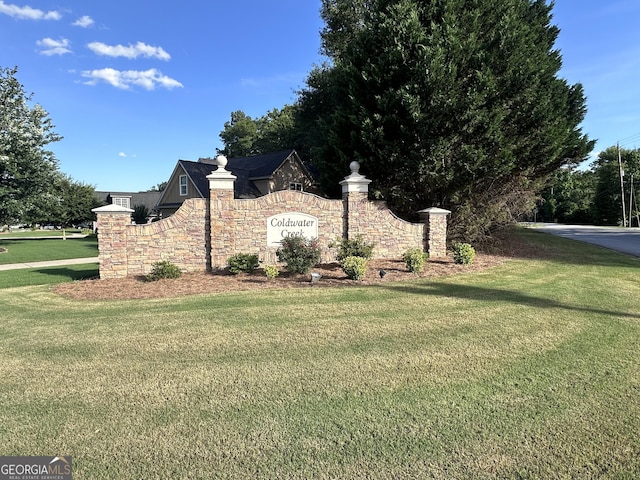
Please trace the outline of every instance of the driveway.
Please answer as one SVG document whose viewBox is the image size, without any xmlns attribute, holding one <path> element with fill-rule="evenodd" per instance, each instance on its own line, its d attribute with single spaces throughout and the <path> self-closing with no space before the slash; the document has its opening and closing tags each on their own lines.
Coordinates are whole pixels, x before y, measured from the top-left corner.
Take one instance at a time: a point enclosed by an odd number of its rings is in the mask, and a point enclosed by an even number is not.
<svg viewBox="0 0 640 480">
<path fill-rule="evenodd" d="M 637 257 L 640 257 L 640 228 L 629 228 L 573 225 L 549 224 L 535 223 L 537 224 L 528 224 L 529 227 L 539 231 L 596 245 L 609 249 Z"/>
</svg>

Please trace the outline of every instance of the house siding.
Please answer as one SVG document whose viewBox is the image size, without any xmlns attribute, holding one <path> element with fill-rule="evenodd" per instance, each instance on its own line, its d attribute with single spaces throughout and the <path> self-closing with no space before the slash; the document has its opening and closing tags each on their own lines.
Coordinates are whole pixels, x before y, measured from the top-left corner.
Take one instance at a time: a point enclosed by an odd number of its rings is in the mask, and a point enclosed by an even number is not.
<svg viewBox="0 0 640 480">
<path fill-rule="evenodd" d="M 162 197 L 162 204 L 158 207 L 164 219 L 176 213 L 180 205 L 186 200 L 194 198 L 202 198 L 189 176 L 187 175 L 187 195 L 180 195 L 180 176 L 186 175 L 185 171 L 179 164 L 178 166 L 169 180 Z M 167 207 L 172 205 L 176 207 Z"/>
</svg>

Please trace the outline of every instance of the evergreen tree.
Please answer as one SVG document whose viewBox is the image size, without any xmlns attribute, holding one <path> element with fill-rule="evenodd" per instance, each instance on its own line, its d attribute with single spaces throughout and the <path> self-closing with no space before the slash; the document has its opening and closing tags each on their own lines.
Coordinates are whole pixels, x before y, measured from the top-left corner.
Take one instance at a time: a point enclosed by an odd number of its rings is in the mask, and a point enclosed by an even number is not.
<svg viewBox="0 0 640 480">
<path fill-rule="evenodd" d="M 387 200 L 392 208 L 406 218 L 415 218 L 416 211 L 433 205 L 453 210 L 454 235 L 471 239 L 482 237 L 490 227 L 506 222 L 531 209 L 543 181 L 561 166 L 582 162 L 594 144 L 578 128 L 585 114 L 585 101 L 581 85 L 570 85 L 557 75 L 561 65 L 560 53 L 553 47 L 559 30 L 550 24 L 552 7 L 543 0 L 454 0 L 425 2 L 417 0 L 323 0 L 322 13 L 326 26 L 322 33 L 323 50 L 332 61 L 315 69 L 300 97 L 301 118 L 316 118 L 313 158 L 328 188 L 342 178 L 350 160 L 359 160 L 364 174 L 371 178 L 374 195 Z"/>
</svg>

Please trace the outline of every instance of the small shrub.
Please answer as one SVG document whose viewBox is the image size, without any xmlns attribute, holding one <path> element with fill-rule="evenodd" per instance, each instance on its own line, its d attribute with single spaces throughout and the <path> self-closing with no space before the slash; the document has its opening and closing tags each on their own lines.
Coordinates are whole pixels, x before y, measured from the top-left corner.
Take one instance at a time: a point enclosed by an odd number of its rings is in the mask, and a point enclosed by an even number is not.
<svg viewBox="0 0 640 480">
<path fill-rule="evenodd" d="M 152 264 L 152 271 L 145 277 L 149 281 L 156 281 L 162 279 L 172 279 L 179 278 L 182 273 L 180 269 L 175 265 L 170 262 L 166 261 L 160 261 Z"/>
<path fill-rule="evenodd" d="M 342 269 L 349 279 L 358 280 L 362 279 L 366 273 L 368 261 L 366 258 L 358 256 L 348 256 L 340 262 Z"/>
<path fill-rule="evenodd" d="M 402 259 L 406 264 L 408 270 L 413 273 L 420 273 L 423 269 L 426 262 L 428 258 L 428 254 L 421 249 L 416 247 L 408 249 L 403 255 Z"/>
<path fill-rule="evenodd" d="M 307 274 L 313 267 L 319 263 L 321 256 L 321 251 L 316 239 L 311 240 L 299 235 L 289 235 L 283 239 L 281 245 L 276 252 L 279 261 L 285 263 L 285 267 L 289 272 L 303 274 Z"/>
<path fill-rule="evenodd" d="M 474 248 L 470 244 L 466 243 L 456 243 L 453 247 L 453 259 L 456 264 L 471 264 L 475 257 L 476 253 Z"/>
<path fill-rule="evenodd" d="M 234 274 L 237 274 L 241 272 L 251 273 L 258 267 L 259 263 L 258 256 L 254 254 L 250 254 L 238 253 L 229 258 L 227 263 L 229 268 L 229 271 Z"/>
<path fill-rule="evenodd" d="M 354 256 L 355 257 L 361 257 L 368 260 L 372 258 L 374 246 L 374 243 L 368 244 L 366 243 L 361 235 L 357 235 L 354 239 L 338 239 L 334 242 L 331 243 L 330 247 L 338 249 L 336 256 L 337 261 L 341 262 L 348 257 Z"/>
<path fill-rule="evenodd" d="M 273 279 L 279 275 L 279 271 L 277 266 L 275 265 L 265 265 L 264 270 L 266 275 L 268 279 L 272 280 Z"/>
</svg>

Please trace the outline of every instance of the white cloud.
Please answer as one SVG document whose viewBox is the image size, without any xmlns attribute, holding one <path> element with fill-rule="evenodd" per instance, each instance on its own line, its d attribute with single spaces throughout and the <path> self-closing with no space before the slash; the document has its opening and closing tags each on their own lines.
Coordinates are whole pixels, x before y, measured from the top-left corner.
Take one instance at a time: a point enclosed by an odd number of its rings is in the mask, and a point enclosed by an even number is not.
<svg viewBox="0 0 640 480">
<path fill-rule="evenodd" d="M 85 15 L 77 19 L 72 25 L 74 26 L 78 26 L 83 28 L 87 28 L 93 25 L 94 24 L 94 20 L 89 16 Z"/>
<path fill-rule="evenodd" d="M 122 152 L 119 152 L 118 155 L 120 157 L 126 158 L 127 157 L 126 153 Z"/>
<path fill-rule="evenodd" d="M 125 46 L 121 45 L 110 46 L 100 42 L 92 42 L 87 45 L 93 52 L 99 55 L 103 55 L 113 57 L 125 57 L 130 59 L 134 59 L 140 56 L 150 58 L 155 58 L 167 61 L 172 57 L 162 48 L 149 45 L 142 42 L 138 42 L 134 45 Z"/>
<path fill-rule="evenodd" d="M 51 11 L 47 12 L 27 6 L 22 7 L 12 4 L 7 4 L 0 0 L 0 13 L 19 19 L 36 20 L 58 20 L 63 17 L 58 11 Z"/>
<path fill-rule="evenodd" d="M 49 38 L 45 38 L 36 42 L 36 43 L 41 49 L 38 53 L 49 56 L 58 55 L 62 55 L 67 53 L 71 53 L 70 47 L 70 43 L 68 39 L 64 39 L 56 40 Z"/>
<path fill-rule="evenodd" d="M 101 82 L 105 82 L 117 88 L 127 90 L 134 86 L 142 87 L 147 90 L 153 90 L 157 87 L 162 87 L 167 89 L 171 89 L 184 86 L 180 82 L 164 75 L 159 71 L 155 69 L 151 69 L 144 71 L 133 71 L 135 70 L 121 71 L 110 68 L 98 69 L 100 70 L 83 71 L 82 76 L 89 79 L 85 84 L 90 85 L 95 85 Z"/>
</svg>

